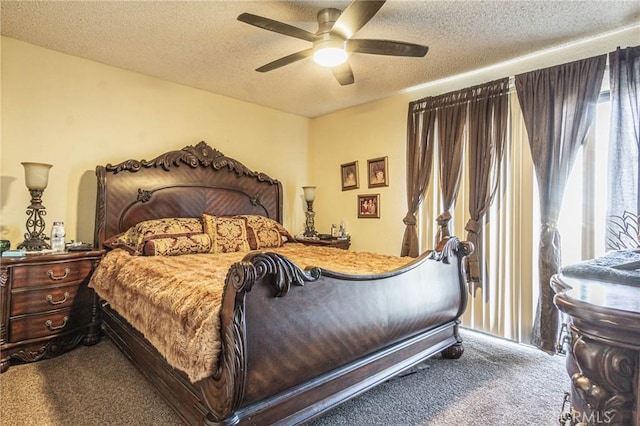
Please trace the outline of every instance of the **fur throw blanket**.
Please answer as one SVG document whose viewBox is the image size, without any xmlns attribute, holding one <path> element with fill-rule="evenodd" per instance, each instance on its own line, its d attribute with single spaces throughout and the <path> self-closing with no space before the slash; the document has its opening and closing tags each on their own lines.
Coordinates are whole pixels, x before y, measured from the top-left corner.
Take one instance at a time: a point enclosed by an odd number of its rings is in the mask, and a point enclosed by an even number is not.
<svg viewBox="0 0 640 426">
<path fill-rule="evenodd" d="M 107 253 L 91 278 L 89 286 L 116 311 L 144 335 L 165 358 L 170 365 L 186 373 L 192 383 L 202 379 L 216 371 L 220 346 L 220 321 L 219 316 L 225 279 L 231 265 L 242 260 L 248 252 L 205 254 L 190 254 L 178 256 L 134 256 L 121 249 L 116 249 Z M 374 274 L 389 271 L 403 266 L 413 259 L 348 251 L 324 247 L 311 247 L 289 242 L 282 247 L 268 250 L 282 254 L 303 269 L 308 266 L 319 266 L 325 269 L 352 274 Z"/>
</svg>

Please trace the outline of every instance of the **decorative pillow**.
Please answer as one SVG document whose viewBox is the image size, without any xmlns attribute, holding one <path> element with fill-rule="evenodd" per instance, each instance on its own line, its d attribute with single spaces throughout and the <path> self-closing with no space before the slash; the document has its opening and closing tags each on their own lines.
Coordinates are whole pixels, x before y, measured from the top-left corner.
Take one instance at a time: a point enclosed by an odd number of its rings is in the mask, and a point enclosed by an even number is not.
<svg viewBox="0 0 640 426">
<path fill-rule="evenodd" d="M 293 239 L 282 225 L 276 221 L 266 217 L 257 215 L 239 215 L 238 217 L 246 219 L 247 227 L 247 235 L 251 249 L 276 248 L 282 246 L 283 242 L 288 240 L 289 238 Z"/>
<path fill-rule="evenodd" d="M 149 240 L 144 243 L 143 252 L 144 256 L 172 256 L 188 254 L 209 253 L 211 248 L 211 238 L 206 234 L 194 234 L 196 235 L 161 238 Z"/>
<path fill-rule="evenodd" d="M 211 240 L 211 253 L 223 253 L 249 251 L 250 247 L 247 237 L 247 232 L 246 219 L 237 217 L 227 217 L 215 216 L 203 213 L 203 218 L 204 230 Z"/>
<path fill-rule="evenodd" d="M 122 233 L 112 237 L 105 241 L 105 246 L 112 248 L 122 248 L 135 255 L 142 254 L 145 242 L 155 239 L 171 237 L 189 236 L 203 233 L 202 221 L 198 218 L 165 218 L 161 219 L 154 219 L 140 222 Z"/>
</svg>

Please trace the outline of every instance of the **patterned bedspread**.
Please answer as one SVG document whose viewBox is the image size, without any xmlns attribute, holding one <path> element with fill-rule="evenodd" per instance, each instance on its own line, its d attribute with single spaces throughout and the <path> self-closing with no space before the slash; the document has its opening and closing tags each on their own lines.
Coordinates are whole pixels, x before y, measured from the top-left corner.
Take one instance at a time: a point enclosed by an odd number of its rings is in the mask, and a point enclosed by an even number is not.
<svg viewBox="0 0 640 426">
<path fill-rule="evenodd" d="M 220 346 L 220 328 L 219 315 L 225 278 L 231 265 L 241 260 L 248 252 L 205 254 L 191 254 L 179 256 L 134 256 L 121 249 L 115 249 L 106 254 L 92 277 L 89 286 L 95 289 L 96 293 L 146 337 L 165 358 L 170 365 L 185 372 L 193 383 L 215 372 Z M 375 274 L 390 271 L 406 265 L 411 259 L 323 247 L 314 247 L 288 242 L 282 247 L 267 250 L 282 254 L 303 269 L 309 266 L 318 266 L 324 269 L 351 274 Z"/>
</svg>

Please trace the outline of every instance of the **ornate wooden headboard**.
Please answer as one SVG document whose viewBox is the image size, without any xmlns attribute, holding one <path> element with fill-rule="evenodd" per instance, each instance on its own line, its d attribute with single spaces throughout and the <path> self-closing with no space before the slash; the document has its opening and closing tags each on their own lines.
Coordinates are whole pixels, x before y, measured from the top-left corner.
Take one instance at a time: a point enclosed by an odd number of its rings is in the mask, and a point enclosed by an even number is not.
<svg viewBox="0 0 640 426">
<path fill-rule="evenodd" d="M 281 183 L 262 173 L 251 171 L 240 162 L 227 156 L 212 148 L 203 141 L 194 146 L 187 146 L 180 150 L 167 152 L 151 160 L 127 160 L 115 165 L 96 166 L 97 184 L 97 199 L 94 243 L 95 247 L 103 247 L 103 242 L 110 237 L 126 230 L 140 221 L 151 219 L 171 217 L 201 217 L 202 211 L 217 215 L 252 214 L 266 216 L 282 223 L 282 209 L 283 203 Z"/>
</svg>

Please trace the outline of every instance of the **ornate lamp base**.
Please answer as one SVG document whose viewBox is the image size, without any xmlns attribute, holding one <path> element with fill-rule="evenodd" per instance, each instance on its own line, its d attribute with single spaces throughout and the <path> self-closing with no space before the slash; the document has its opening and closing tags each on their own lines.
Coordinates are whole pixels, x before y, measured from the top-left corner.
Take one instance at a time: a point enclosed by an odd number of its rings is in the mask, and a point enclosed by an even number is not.
<svg viewBox="0 0 640 426">
<path fill-rule="evenodd" d="M 314 224 L 314 220 L 315 212 L 312 211 L 312 202 L 308 202 L 308 210 L 305 212 L 306 216 L 305 230 L 303 235 L 306 237 L 316 237 L 317 235 Z"/>
<path fill-rule="evenodd" d="M 50 246 L 40 235 L 41 239 L 37 236 L 27 239 L 17 246 L 17 249 L 23 249 L 27 251 L 38 251 L 46 249 L 50 249 Z"/>
<path fill-rule="evenodd" d="M 44 216 L 46 216 L 46 209 L 42 203 L 42 199 L 43 189 L 30 189 L 31 199 L 31 203 L 27 208 L 26 212 L 28 217 L 26 224 L 27 232 L 24 236 L 25 240 L 16 248 L 31 251 L 39 251 L 45 249 L 50 249 L 50 245 L 46 241 L 48 238 L 43 232 L 45 228 Z"/>
</svg>

